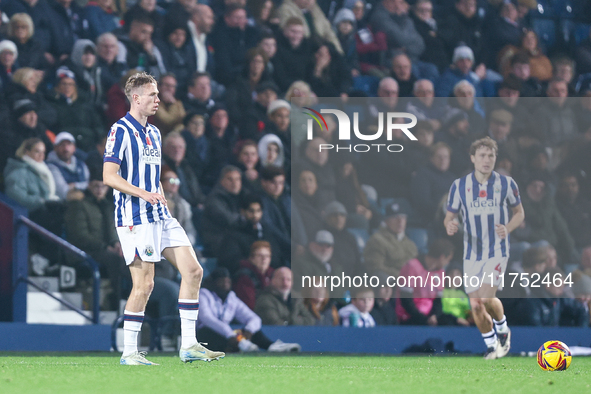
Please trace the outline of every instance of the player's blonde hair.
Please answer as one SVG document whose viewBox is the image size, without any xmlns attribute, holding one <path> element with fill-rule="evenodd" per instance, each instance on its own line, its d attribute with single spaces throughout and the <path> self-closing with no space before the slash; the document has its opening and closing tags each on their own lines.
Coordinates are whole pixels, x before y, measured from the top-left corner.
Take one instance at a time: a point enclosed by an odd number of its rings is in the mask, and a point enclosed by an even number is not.
<svg viewBox="0 0 591 394">
<path fill-rule="evenodd" d="M 494 152 L 496 157 L 498 154 L 498 146 L 495 140 L 494 140 L 488 136 L 481 139 L 475 141 L 471 144 L 470 149 L 470 155 L 473 156 L 479 148 L 485 147 L 490 149 Z"/>
<path fill-rule="evenodd" d="M 147 84 L 157 84 L 155 78 L 151 75 L 145 72 L 139 72 L 129 77 L 125 85 L 125 94 L 129 101 L 132 102 L 132 95 L 134 90 L 143 86 Z"/>
</svg>

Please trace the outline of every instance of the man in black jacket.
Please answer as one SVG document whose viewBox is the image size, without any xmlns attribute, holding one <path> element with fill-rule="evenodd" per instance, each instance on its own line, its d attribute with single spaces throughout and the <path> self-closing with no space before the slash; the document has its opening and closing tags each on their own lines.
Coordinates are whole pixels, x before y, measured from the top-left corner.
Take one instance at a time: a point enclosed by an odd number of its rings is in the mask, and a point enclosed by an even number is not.
<svg viewBox="0 0 591 394">
<path fill-rule="evenodd" d="M 282 91 L 286 91 L 293 82 L 299 80 L 305 80 L 308 66 L 312 58 L 313 49 L 310 40 L 304 37 L 304 22 L 296 16 L 287 20 L 283 28 L 283 33 L 277 39 L 277 52 L 274 58 L 274 78 L 279 87 Z M 298 58 L 298 62 L 293 60 Z"/>
</svg>

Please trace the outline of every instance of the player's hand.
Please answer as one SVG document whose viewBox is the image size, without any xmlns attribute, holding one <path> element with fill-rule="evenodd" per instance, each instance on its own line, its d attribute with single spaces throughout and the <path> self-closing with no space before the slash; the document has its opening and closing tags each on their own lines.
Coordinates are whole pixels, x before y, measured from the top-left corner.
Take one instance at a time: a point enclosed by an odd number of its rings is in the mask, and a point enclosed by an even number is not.
<svg viewBox="0 0 591 394">
<path fill-rule="evenodd" d="M 446 226 L 446 229 L 447 235 L 452 236 L 458 231 L 458 223 L 457 219 L 455 219 L 450 221 L 449 221 Z"/>
<path fill-rule="evenodd" d="M 506 225 L 498 224 L 495 227 L 496 234 L 498 235 L 500 239 L 504 239 L 508 236 L 508 232 L 505 226 Z"/>
<path fill-rule="evenodd" d="M 155 204 L 161 203 L 166 206 L 167 204 L 166 198 L 162 195 L 158 193 L 145 192 L 143 196 L 139 196 L 143 199 L 152 205 L 157 205 Z"/>
</svg>

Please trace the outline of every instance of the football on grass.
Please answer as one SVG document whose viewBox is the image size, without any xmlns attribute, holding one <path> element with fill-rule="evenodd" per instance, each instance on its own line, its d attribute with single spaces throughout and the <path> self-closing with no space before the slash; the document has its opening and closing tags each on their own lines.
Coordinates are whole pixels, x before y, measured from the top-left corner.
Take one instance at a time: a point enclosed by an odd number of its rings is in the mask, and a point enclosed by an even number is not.
<svg viewBox="0 0 591 394">
<path fill-rule="evenodd" d="M 567 345 L 562 342 L 554 340 L 546 342 L 539 348 L 537 355 L 537 360 L 539 365 L 543 370 L 550 371 L 564 371 L 571 365 L 572 357 L 570 350 Z"/>
</svg>

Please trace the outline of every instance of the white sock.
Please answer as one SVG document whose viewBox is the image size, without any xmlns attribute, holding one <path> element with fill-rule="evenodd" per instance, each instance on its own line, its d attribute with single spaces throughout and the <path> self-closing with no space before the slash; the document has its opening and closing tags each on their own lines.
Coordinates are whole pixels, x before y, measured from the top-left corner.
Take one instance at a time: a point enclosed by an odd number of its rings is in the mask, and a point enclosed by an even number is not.
<svg viewBox="0 0 591 394">
<path fill-rule="evenodd" d="M 196 344 L 197 344 L 196 333 L 196 322 L 198 318 L 199 307 L 199 303 L 197 299 L 179 299 L 178 301 L 180 318 L 181 318 L 181 348 L 188 348 Z"/>
<path fill-rule="evenodd" d="M 496 328 L 496 332 L 500 334 L 502 333 L 503 334 L 508 332 L 508 326 L 506 321 L 506 317 L 504 314 L 503 317 L 500 321 L 496 321 L 494 318 L 493 321 L 494 323 Z"/>
<path fill-rule="evenodd" d="M 490 332 L 481 334 L 484 340 L 487 347 L 488 348 L 495 347 L 495 344 L 497 340 L 497 337 L 495 332 L 494 329 L 490 331 Z"/>
<path fill-rule="evenodd" d="M 123 355 L 126 356 L 138 351 L 138 335 L 141 330 L 141 328 L 144 318 L 144 312 L 133 312 L 126 310 L 124 312 L 124 346 Z"/>
</svg>

